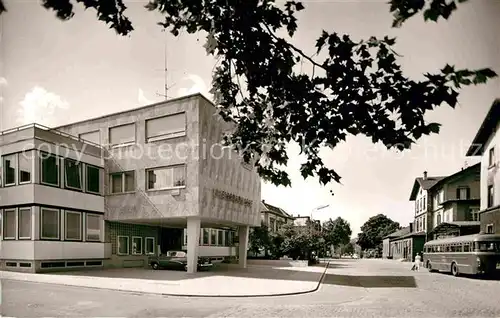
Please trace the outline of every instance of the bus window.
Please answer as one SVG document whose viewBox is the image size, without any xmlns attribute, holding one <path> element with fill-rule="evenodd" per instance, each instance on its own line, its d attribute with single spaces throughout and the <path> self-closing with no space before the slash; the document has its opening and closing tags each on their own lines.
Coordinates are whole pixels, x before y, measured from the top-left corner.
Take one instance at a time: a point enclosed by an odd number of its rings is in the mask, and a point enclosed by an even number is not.
<svg viewBox="0 0 500 318">
<path fill-rule="evenodd" d="M 469 243 L 464 243 L 463 248 L 463 252 L 469 252 L 469 247 L 470 247 Z"/>
<path fill-rule="evenodd" d="M 480 242 L 478 243 L 478 247 L 477 249 L 482 252 L 500 252 L 500 242 Z"/>
</svg>

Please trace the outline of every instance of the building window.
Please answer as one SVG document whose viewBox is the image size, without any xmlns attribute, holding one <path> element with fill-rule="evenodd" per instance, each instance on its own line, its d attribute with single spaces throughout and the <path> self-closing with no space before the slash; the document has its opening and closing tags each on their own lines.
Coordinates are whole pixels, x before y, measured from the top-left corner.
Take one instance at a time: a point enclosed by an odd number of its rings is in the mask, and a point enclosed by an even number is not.
<svg viewBox="0 0 500 318">
<path fill-rule="evenodd" d="M 142 237 L 138 237 L 134 236 L 132 238 L 132 254 L 135 255 L 141 255 L 142 253 L 143 245 L 142 247 L 143 240 L 142 242 Z"/>
<path fill-rule="evenodd" d="M 457 198 L 457 199 L 462 200 L 466 200 L 470 198 L 470 189 L 467 187 L 460 187 L 462 188 L 457 188 L 456 192 Z"/>
<path fill-rule="evenodd" d="M 59 166 L 59 160 L 56 156 L 45 153 L 41 153 L 41 182 L 44 184 L 59 186 L 59 177 L 60 173 Z"/>
<path fill-rule="evenodd" d="M 494 233 L 493 228 L 493 224 L 488 224 L 486 227 L 486 234 L 492 234 Z"/>
<path fill-rule="evenodd" d="M 16 161 L 17 155 L 16 154 L 5 156 L 3 157 L 4 177 L 4 186 L 8 186 L 17 184 L 16 183 L 16 176 L 17 162 Z"/>
<path fill-rule="evenodd" d="M 129 255 L 129 237 L 127 236 L 118 236 L 117 239 L 118 251 L 118 255 Z"/>
<path fill-rule="evenodd" d="M 82 219 L 81 214 L 80 212 L 66 211 L 65 216 L 65 240 L 74 240 L 78 241 L 82 239 Z"/>
<path fill-rule="evenodd" d="M 115 173 L 111 174 L 111 193 L 113 194 L 131 192 L 135 190 L 135 172 L 133 171 L 129 171 L 125 172 Z"/>
<path fill-rule="evenodd" d="M 113 127 L 109 129 L 109 142 L 111 146 L 124 146 L 136 143 L 135 142 L 135 137 L 136 133 L 135 128 L 135 124 L 134 123 Z"/>
<path fill-rule="evenodd" d="M 444 202 L 444 191 L 442 188 L 440 191 L 439 189 L 437 203 L 440 204 Z"/>
<path fill-rule="evenodd" d="M 436 218 L 437 220 L 437 225 L 441 224 L 441 214 L 438 213 Z"/>
<path fill-rule="evenodd" d="M 64 161 L 65 173 L 65 187 L 68 188 L 72 189 L 81 190 L 82 188 L 82 164 L 72 159 L 65 159 Z"/>
<path fill-rule="evenodd" d="M 494 189 L 493 185 L 489 185 L 488 188 L 487 206 L 488 208 L 493 206 L 494 198 Z"/>
<path fill-rule="evenodd" d="M 186 165 L 180 165 L 178 166 L 152 169 L 147 171 L 147 180 L 148 190 L 157 190 L 173 188 L 180 187 L 184 187 L 186 184 Z"/>
<path fill-rule="evenodd" d="M 148 255 L 154 255 L 155 253 L 155 238 L 153 237 L 146 237 L 145 240 L 145 254 Z"/>
<path fill-rule="evenodd" d="M 59 216 L 60 218 L 59 210 L 46 208 L 41 208 L 41 239 L 59 239 L 60 235 L 59 236 L 60 230 L 60 221 Z"/>
<path fill-rule="evenodd" d="M 225 230 L 224 233 L 224 246 L 229 246 L 229 232 L 230 232 L 229 230 Z"/>
<path fill-rule="evenodd" d="M 101 216 L 87 213 L 86 216 L 86 241 L 100 241 L 101 233 Z"/>
<path fill-rule="evenodd" d="M 204 228 L 202 229 L 203 233 L 203 239 L 202 244 L 205 245 L 209 245 L 209 229 Z"/>
<path fill-rule="evenodd" d="M 426 217 L 424 214 L 423 219 L 423 231 L 426 231 Z"/>
<path fill-rule="evenodd" d="M 218 245 L 217 242 L 217 230 L 215 229 L 211 229 L 211 238 L 210 245 L 214 246 Z"/>
<path fill-rule="evenodd" d="M 19 208 L 18 216 L 19 220 L 18 229 L 19 227 L 19 234 L 18 232 L 19 239 L 31 239 L 32 229 L 32 209 L 30 208 Z"/>
<path fill-rule="evenodd" d="M 177 137 L 186 135 L 186 117 L 184 112 L 176 114 L 147 120 L 146 121 L 146 141 L 151 142 L 164 139 Z"/>
<path fill-rule="evenodd" d="M 80 134 L 79 137 L 82 140 L 88 141 L 92 143 L 100 145 L 101 144 L 100 139 L 100 131 L 98 130 L 96 131 L 94 131 Z"/>
<path fill-rule="evenodd" d="M 479 221 L 479 210 L 481 210 L 477 207 L 473 207 L 475 208 L 469 208 L 470 216 L 470 220 L 473 221 Z"/>
<path fill-rule="evenodd" d="M 3 231 L 4 239 L 16 239 L 16 210 L 14 209 L 5 209 L 3 212 Z"/>
<path fill-rule="evenodd" d="M 494 165 L 495 163 L 495 150 L 493 146 L 490 150 L 489 148 L 489 153 L 488 162 L 490 167 Z"/>
<path fill-rule="evenodd" d="M 224 240 L 223 242 L 224 236 L 224 231 L 222 230 L 218 230 L 218 245 L 220 246 L 224 246 Z"/>
<path fill-rule="evenodd" d="M 100 194 L 100 182 L 101 168 L 96 167 L 88 165 L 86 165 L 86 191 L 90 193 Z"/>
<path fill-rule="evenodd" d="M 33 158 L 33 154 L 32 150 L 27 152 L 23 152 L 19 153 L 19 184 L 30 183 L 32 180 Z"/>
</svg>

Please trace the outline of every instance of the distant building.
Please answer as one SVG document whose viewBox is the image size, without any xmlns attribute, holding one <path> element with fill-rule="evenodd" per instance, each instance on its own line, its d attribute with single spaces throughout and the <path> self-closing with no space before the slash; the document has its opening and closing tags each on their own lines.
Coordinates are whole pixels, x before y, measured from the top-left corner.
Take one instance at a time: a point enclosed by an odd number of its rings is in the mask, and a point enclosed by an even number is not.
<svg viewBox="0 0 500 318">
<path fill-rule="evenodd" d="M 262 200 L 261 205 L 261 218 L 262 224 L 268 227 L 269 231 L 272 233 L 276 232 L 281 229 L 283 225 L 288 224 L 293 224 L 295 218 L 289 214 L 283 209 L 265 202 L 265 200 Z"/>
<path fill-rule="evenodd" d="M 480 231 L 484 233 L 491 233 L 500 234 L 500 164 L 497 158 L 500 151 L 500 99 L 496 99 L 493 103 L 475 136 L 465 156 L 481 156 L 481 167 L 480 174 L 481 178 L 480 185 L 480 191 L 481 195 L 479 216 L 480 226 Z"/>
</svg>

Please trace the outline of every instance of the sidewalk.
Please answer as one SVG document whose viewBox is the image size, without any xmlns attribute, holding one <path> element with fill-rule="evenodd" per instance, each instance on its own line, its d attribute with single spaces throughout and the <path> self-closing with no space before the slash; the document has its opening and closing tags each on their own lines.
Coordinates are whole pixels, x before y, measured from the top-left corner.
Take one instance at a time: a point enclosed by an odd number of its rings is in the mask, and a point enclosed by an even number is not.
<svg viewBox="0 0 500 318">
<path fill-rule="evenodd" d="M 0 278 L 4 279 L 63 285 L 115 290 L 131 292 L 149 293 L 173 296 L 212 297 L 250 297 L 281 296 L 307 293 L 316 291 L 325 272 L 326 267 L 282 268 L 267 268 L 250 266 L 246 269 L 241 269 L 229 266 L 213 271 L 201 272 L 194 274 L 166 270 L 156 271 L 145 269 L 118 269 L 80 272 L 40 274 L 0 271 Z"/>
</svg>

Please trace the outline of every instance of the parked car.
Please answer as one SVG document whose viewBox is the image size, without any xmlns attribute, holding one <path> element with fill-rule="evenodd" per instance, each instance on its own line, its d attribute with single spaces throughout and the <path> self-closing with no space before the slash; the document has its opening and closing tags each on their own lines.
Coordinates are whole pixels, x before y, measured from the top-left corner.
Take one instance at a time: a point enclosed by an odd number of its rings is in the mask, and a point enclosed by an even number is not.
<svg viewBox="0 0 500 318">
<path fill-rule="evenodd" d="M 155 270 L 164 269 L 183 270 L 187 270 L 187 251 L 167 251 L 166 253 L 158 256 L 150 256 L 148 259 L 148 263 L 151 268 Z M 213 265 L 209 258 L 198 257 L 198 270 L 207 269 L 211 268 Z"/>
</svg>

